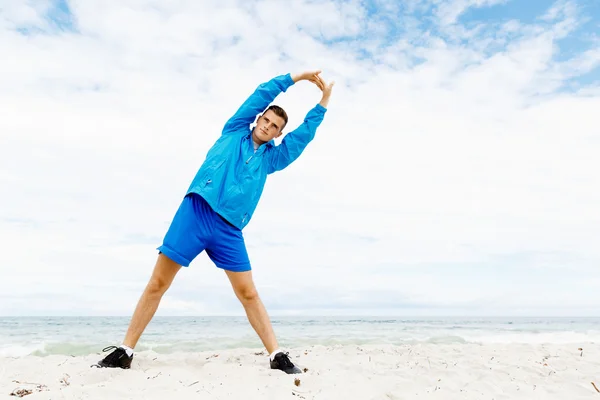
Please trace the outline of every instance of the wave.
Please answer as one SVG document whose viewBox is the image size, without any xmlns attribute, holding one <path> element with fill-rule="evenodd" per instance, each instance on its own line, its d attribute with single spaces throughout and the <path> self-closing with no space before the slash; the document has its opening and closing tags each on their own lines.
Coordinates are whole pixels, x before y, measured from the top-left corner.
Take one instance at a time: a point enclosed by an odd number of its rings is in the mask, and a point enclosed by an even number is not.
<svg viewBox="0 0 600 400">
<path fill-rule="evenodd" d="M 353 336 L 283 337 L 279 339 L 281 345 L 287 348 L 295 348 L 315 346 L 379 345 L 416 345 L 420 344 L 441 345 L 461 345 L 478 344 L 483 345 L 506 344 L 528 344 L 532 345 L 551 344 L 579 344 L 600 342 L 600 332 L 585 334 L 573 332 L 558 332 L 554 333 L 533 333 L 501 334 L 493 333 L 474 335 L 416 335 L 364 337 Z M 245 349 L 263 350 L 258 338 L 242 338 L 200 339 L 196 341 L 178 341 L 165 336 L 164 341 L 141 342 L 136 348 L 136 352 L 150 351 L 161 354 L 184 352 L 188 353 L 240 348 Z M 62 342 L 43 341 L 43 342 L 11 344 L 0 345 L 0 357 L 21 357 L 29 355 L 44 357 L 49 355 L 82 356 L 93 354 L 101 354 L 102 349 L 112 343 L 79 343 L 66 341 Z"/>
</svg>

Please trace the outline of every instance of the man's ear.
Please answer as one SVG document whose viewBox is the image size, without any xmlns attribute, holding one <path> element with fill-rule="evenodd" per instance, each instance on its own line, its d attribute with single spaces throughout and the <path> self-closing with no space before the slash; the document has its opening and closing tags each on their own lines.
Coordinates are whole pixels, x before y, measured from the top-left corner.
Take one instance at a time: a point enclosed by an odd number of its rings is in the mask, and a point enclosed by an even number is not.
<svg viewBox="0 0 600 400">
<path fill-rule="evenodd" d="M 274 137 L 277 138 L 278 138 L 282 135 L 283 131 L 284 130 L 280 130 L 279 133 Z"/>
</svg>

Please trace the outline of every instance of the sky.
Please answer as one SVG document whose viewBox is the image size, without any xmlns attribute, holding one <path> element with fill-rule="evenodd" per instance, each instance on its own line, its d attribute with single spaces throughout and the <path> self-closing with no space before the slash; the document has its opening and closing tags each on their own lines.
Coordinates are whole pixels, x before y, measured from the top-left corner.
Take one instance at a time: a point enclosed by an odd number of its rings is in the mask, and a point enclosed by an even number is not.
<svg viewBox="0 0 600 400">
<path fill-rule="evenodd" d="M 596 1 L 438 0 L 370 1 L 124 0 L 115 3 L 96 0 L 0 0 L 0 243 L 0 315 L 131 315 L 152 271 L 160 243 L 187 188 L 225 123 L 257 85 L 278 75 L 320 69 L 326 81 L 336 80 L 326 117 L 305 152 L 289 167 L 269 177 L 254 218 L 243 231 L 259 293 L 271 316 L 296 315 L 487 316 L 600 316 L 600 158 L 600 3 Z M 155 315 L 244 315 L 225 275 L 203 253 L 178 274 Z M 275 99 L 289 114 L 290 131 L 322 97 L 318 87 L 301 81 Z"/>
</svg>

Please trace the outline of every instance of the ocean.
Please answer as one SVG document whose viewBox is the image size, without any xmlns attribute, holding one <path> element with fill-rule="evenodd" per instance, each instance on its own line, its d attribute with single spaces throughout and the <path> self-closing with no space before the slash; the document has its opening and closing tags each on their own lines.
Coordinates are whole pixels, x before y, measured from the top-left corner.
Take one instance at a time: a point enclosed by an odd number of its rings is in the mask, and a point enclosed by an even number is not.
<svg viewBox="0 0 600 400">
<path fill-rule="evenodd" d="M 450 317 L 438 318 L 329 317 L 272 317 L 272 323 L 281 347 L 290 348 L 317 345 L 411 344 L 420 343 L 533 343 L 587 343 L 600 341 L 600 318 L 527 318 L 523 317 L 465 318 Z M 128 327 L 129 317 L 0 317 L 0 356 L 49 355 L 85 355 L 99 352 L 106 346 L 120 344 Z M 262 349 L 262 344 L 245 317 L 170 317 L 156 316 L 148 326 L 136 347 L 136 351 L 152 350 L 158 353 L 205 351 L 238 348 L 249 348 Z"/>
</svg>

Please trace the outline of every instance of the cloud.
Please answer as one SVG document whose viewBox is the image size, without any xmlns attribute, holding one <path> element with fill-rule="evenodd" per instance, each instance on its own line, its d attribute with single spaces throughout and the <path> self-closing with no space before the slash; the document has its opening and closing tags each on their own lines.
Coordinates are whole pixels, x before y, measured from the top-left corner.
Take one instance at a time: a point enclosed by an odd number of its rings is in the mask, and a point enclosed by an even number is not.
<svg viewBox="0 0 600 400">
<path fill-rule="evenodd" d="M 583 13 L 578 2 L 557 1 L 530 21 L 513 14 L 508 18 L 471 19 L 466 10 L 489 8 L 490 13 L 510 4 L 503 1 L 399 2 L 223 1 L 124 1 L 117 4 L 91 1 L 6 3 L 0 13 L 0 51 L 7 56 L 0 67 L 0 101 L 4 117 L 0 119 L 0 238 L 3 248 L 0 314 L 61 314 L 130 315 L 152 271 L 157 248 L 186 189 L 226 120 L 257 85 L 278 74 L 321 67 L 325 78 L 336 80 L 335 93 L 318 135 L 297 162 L 269 179 L 255 217 L 244 232 L 259 291 L 274 314 L 519 314 L 570 314 L 600 310 L 590 282 L 598 280 L 600 226 L 597 153 L 600 148 L 596 126 L 600 87 L 593 79 L 600 58 L 592 27 L 599 21 Z M 181 270 L 158 314 L 243 314 L 224 275 L 202 253 L 189 268 Z M 275 100 L 290 113 L 290 130 L 321 97 L 317 88 L 302 82 Z M 588 38 L 572 49 L 567 40 L 575 35 Z"/>
</svg>

